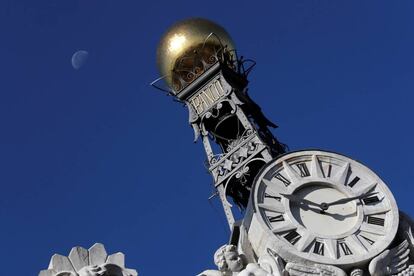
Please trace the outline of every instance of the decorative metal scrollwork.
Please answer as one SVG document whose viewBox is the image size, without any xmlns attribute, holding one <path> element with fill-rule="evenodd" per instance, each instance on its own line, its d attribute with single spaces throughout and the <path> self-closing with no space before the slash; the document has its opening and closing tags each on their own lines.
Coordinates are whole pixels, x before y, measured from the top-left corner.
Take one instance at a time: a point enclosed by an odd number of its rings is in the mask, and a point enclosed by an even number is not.
<svg viewBox="0 0 414 276">
<path fill-rule="evenodd" d="M 244 166 L 235 174 L 236 178 L 240 179 L 241 184 L 242 184 L 244 187 L 247 181 L 247 177 L 250 176 L 249 172 L 249 168 L 248 166 Z"/>
<path fill-rule="evenodd" d="M 176 93 L 180 92 L 195 80 L 199 76 L 209 69 L 213 65 L 218 62 L 225 64 L 234 70 L 236 68 L 235 64 L 237 60 L 235 52 L 227 50 L 227 47 L 222 44 L 217 34 L 211 33 L 205 40 L 203 44 L 187 53 L 182 57 L 176 61 L 172 74 L 173 88 Z M 218 41 L 211 41 L 214 39 Z"/>
<path fill-rule="evenodd" d="M 216 155 L 212 158 L 211 157 L 209 161 L 210 167 L 220 162 L 222 163 L 217 167 L 217 171 L 219 176 L 225 176 L 230 172 L 242 162 L 253 154 L 256 150 L 259 144 L 257 141 L 250 141 L 235 152 L 230 155 L 226 156 L 222 154 Z"/>
<path fill-rule="evenodd" d="M 247 183 L 243 183 L 243 179 L 247 179 L 245 178 L 250 175 L 249 174 L 250 168 L 247 166 L 251 163 L 257 161 L 261 161 L 265 163 L 267 162 L 262 158 L 257 157 L 259 158 L 254 158 L 249 161 L 249 162 L 245 164 L 237 170 L 237 172 L 230 176 L 227 180 L 224 187 L 224 194 L 226 195 L 229 193 L 227 192 L 229 185 L 230 181 L 233 177 L 234 176 L 242 181 L 239 182 L 244 186 Z M 234 206 L 232 204 L 228 202 L 227 198 L 225 198 L 225 202 L 224 203 L 230 207 Z M 249 188 L 248 188 L 249 190 L 251 189 Z"/>
</svg>

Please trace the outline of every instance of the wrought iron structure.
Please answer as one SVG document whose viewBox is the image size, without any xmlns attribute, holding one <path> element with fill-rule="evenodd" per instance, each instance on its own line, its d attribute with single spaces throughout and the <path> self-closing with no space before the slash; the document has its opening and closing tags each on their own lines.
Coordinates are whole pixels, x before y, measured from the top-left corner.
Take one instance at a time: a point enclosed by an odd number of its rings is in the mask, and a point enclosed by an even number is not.
<svg viewBox="0 0 414 276">
<path fill-rule="evenodd" d="M 202 44 L 194 45 L 176 60 L 171 75 L 162 77 L 150 84 L 158 89 L 166 92 L 177 100 L 184 103 L 189 108 L 189 122 L 194 129 L 195 141 L 201 139 L 207 155 L 206 165 L 213 178 L 215 188 L 221 200 L 228 223 L 232 230 L 235 219 L 232 201 L 243 211 L 247 206 L 252 182 L 254 178 L 264 164 L 285 151 L 285 146 L 276 139 L 269 129 L 278 127 L 265 117 L 259 106 L 248 96 L 248 76 L 255 65 L 255 61 L 238 57 L 236 51 L 223 44 L 219 36 L 214 33 L 209 33 Z M 160 87 L 161 80 L 170 78 L 170 89 Z"/>
</svg>

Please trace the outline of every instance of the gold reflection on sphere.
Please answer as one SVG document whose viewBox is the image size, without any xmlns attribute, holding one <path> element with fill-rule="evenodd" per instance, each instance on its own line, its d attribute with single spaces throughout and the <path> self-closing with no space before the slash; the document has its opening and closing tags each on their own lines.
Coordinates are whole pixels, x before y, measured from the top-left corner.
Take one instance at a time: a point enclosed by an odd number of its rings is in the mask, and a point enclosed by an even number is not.
<svg viewBox="0 0 414 276">
<path fill-rule="evenodd" d="M 166 77 L 167 84 L 171 86 L 172 82 L 172 71 L 181 58 L 191 52 L 202 47 L 206 41 L 206 38 L 212 33 L 218 36 L 223 46 L 227 46 L 228 51 L 235 49 L 233 42 L 231 38 L 224 28 L 213 22 L 202 18 L 192 18 L 187 20 L 179 21 L 171 27 L 169 29 L 162 38 L 157 49 L 157 64 L 161 75 Z M 208 40 L 208 44 L 216 44 L 217 48 L 221 46 L 219 40 L 215 37 Z"/>
</svg>

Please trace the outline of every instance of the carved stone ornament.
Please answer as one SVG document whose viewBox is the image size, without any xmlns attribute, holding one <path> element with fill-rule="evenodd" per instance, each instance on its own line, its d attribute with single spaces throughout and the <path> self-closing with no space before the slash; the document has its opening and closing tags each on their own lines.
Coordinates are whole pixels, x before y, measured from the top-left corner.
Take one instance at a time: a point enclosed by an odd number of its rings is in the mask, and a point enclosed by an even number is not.
<svg viewBox="0 0 414 276">
<path fill-rule="evenodd" d="M 283 268 L 283 264 L 280 258 L 277 256 L 268 255 L 260 257 L 257 263 L 246 263 L 244 256 L 238 252 L 237 247 L 233 245 L 224 245 L 215 252 L 214 261 L 218 268 L 218 270 L 206 270 L 196 276 L 267 276 L 288 276 L 287 272 Z"/>
<path fill-rule="evenodd" d="M 413 222 L 407 215 L 400 211 L 400 222 L 397 237 L 401 242 L 396 246 L 392 248 L 388 249 L 384 251 L 373 259 L 372 260 L 369 265 L 369 269 L 370 275 L 375 276 L 395 275 L 404 276 L 402 275 L 410 276 L 414 275 L 414 265 L 410 263 L 412 263 L 412 258 L 414 251 L 414 244 L 413 234 L 412 230 L 414 226 Z"/>
<path fill-rule="evenodd" d="M 400 212 L 400 222 L 397 235 L 393 244 L 396 245 L 387 249 L 372 259 L 367 267 L 355 267 L 346 271 L 334 265 L 306 262 L 285 262 L 277 253 L 270 249 L 256 260 L 246 261 L 247 259 L 245 255 L 239 251 L 237 246 L 233 245 L 222 245 L 216 252 L 214 256 L 214 261 L 219 270 L 206 270 L 196 276 L 348 276 L 362 276 L 366 275 L 377 276 L 387 276 L 391 275 L 398 276 L 414 276 L 414 265 L 411 257 L 414 250 L 414 236 L 412 231 L 414 224 L 410 218 L 402 212 Z"/>
<path fill-rule="evenodd" d="M 124 254 L 119 252 L 111 255 L 108 255 L 103 245 L 99 243 L 96 243 L 90 248 L 88 250 L 82 247 L 73 247 L 70 252 L 68 257 L 63 255 L 55 254 L 52 257 L 48 269 L 40 271 L 39 276 L 138 276 L 137 270 L 125 268 L 125 258 Z"/>
<path fill-rule="evenodd" d="M 399 224 L 399 214 L 395 199 L 387 186 L 372 170 L 353 159 L 336 153 L 318 150 L 304 150 L 286 154 L 266 164 L 255 178 L 251 195 L 252 211 L 246 213 L 244 223 L 249 234 L 249 239 L 256 254 L 259 258 L 269 247 L 288 263 L 317 263 L 336 266 L 346 270 L 353 267 L 358 268 L 367 264 L 380 253 L 396 245 L 393 241 L 396 236 Z"/>
</svg>

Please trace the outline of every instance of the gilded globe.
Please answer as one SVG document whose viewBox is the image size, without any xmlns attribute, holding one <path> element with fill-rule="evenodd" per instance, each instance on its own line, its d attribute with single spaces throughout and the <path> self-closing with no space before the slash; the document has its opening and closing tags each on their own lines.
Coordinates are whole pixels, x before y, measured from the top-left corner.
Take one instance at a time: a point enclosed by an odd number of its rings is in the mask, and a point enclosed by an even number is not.
<svg viewBox="0 0 414 276">
<path fill-rule="evenodd" d="M 235 49 L 232 39 L 225 29 L 219 25 L 209 20 L 200 18 L 192 18 L 177 22 L 171 26 L 162 38 L 157 49 L 157 64 L 161 75 L 165 77 L 167 84 L 175 90 L 180 90 L 180 85 L 172 72 L 177 72 L 177 66 L 185 67 L 180 71 L 186 71 L 191 73 L 181 77 L 185 78 L 189 76 L 194 76 L 190 71 L 194 69 L 196 75 L 203 70 L 202 66 L 194 64 L 196 59 L 190 56 L 196 52 L 203 54 L 206 58 L 212 58 L 209 55 L 217 49 L 225 48 L 230 51 Z"/>
</svg>

